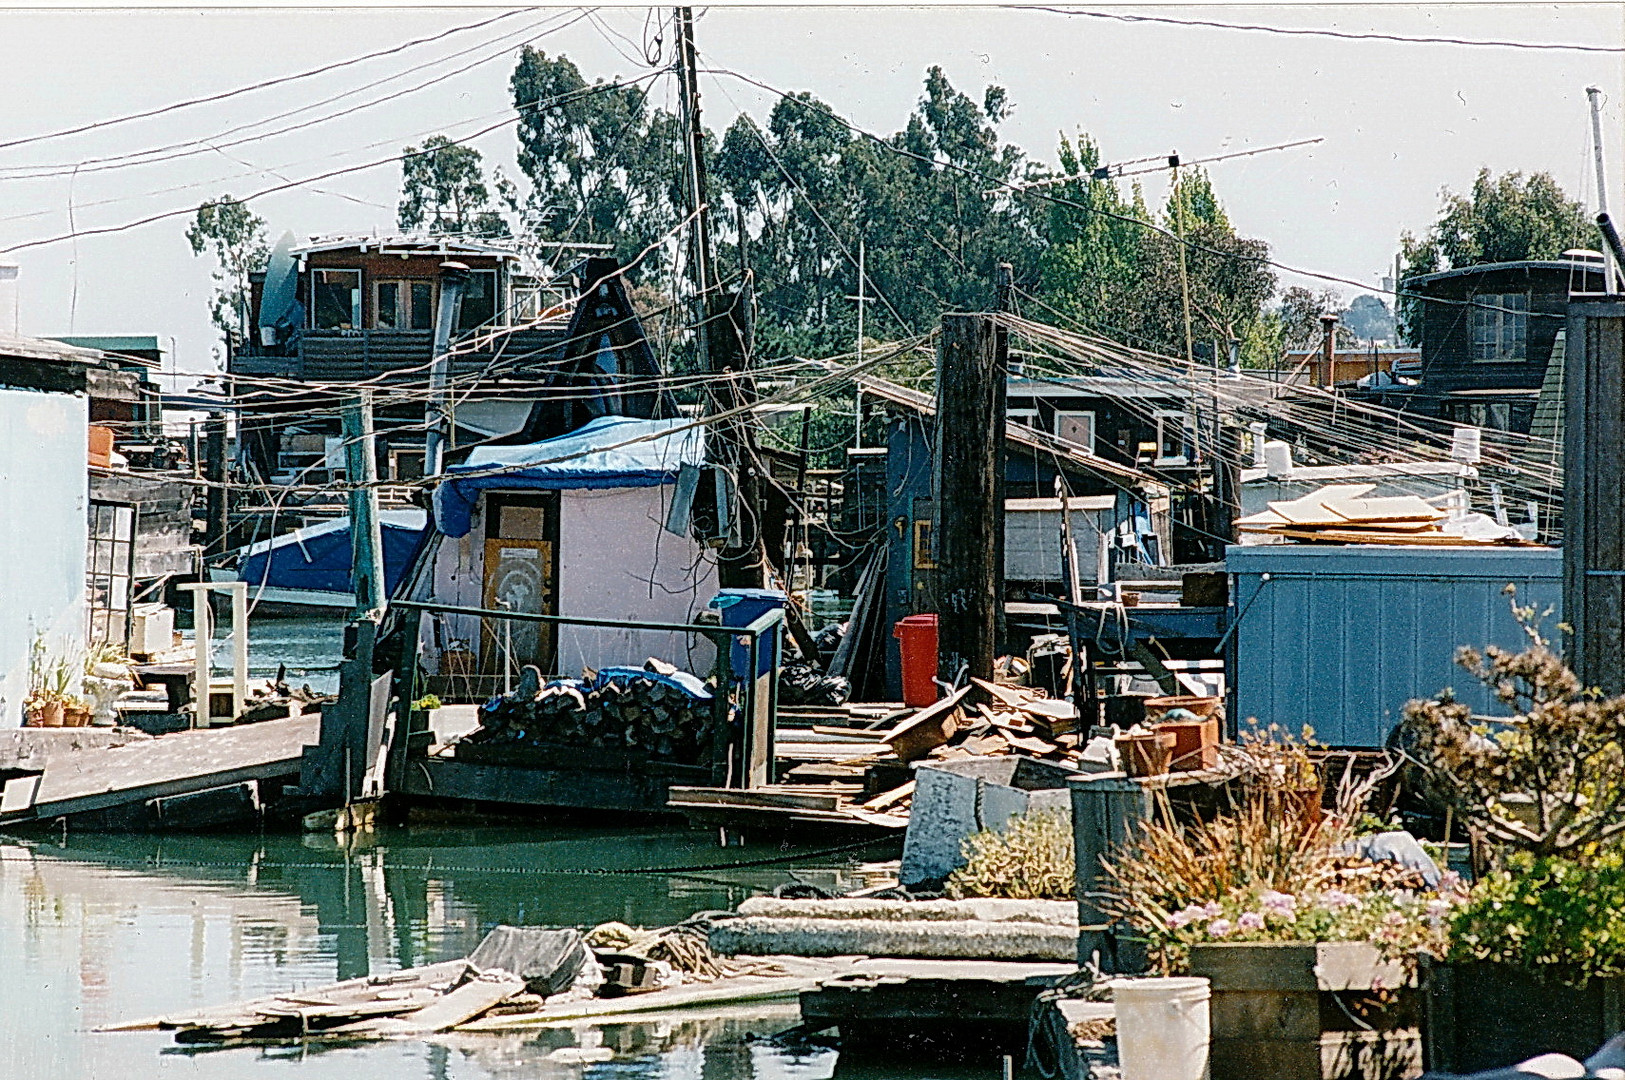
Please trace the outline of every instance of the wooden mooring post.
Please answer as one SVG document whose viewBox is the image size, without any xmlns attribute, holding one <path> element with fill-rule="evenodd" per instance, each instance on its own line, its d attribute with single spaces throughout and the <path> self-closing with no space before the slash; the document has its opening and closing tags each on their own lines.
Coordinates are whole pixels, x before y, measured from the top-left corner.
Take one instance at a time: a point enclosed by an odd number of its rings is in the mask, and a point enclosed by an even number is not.
<svg viewBox="0 0 1625 1080">
<path fill-rule="evenodd" d="M 1566 332 L 1564 484 L 1564 621 L 1573 628 L 1567 651 L 1570 664 L 1587 687 L 1597 687 L 1610 696 L 1625 693 L 1625 489 L 1620 482 L 1625 472 L 1625 298 L 1570 304 Z"/>
<path fill-rule="evenodd" d="M 952 682 L 964 664 L 970 676 L 991 680 L 998 647 L 1003 569 L 1000 562 L 1003 521 L 1002 492 L 1005 415 L 1005 366 L 995 320 L 985 315 L 945 314 L 942 318 L 937 383 L 937 414 L 933 464 L 934 560 L 937 566 L 939 610 L 938 678 Z"/>
</svg>

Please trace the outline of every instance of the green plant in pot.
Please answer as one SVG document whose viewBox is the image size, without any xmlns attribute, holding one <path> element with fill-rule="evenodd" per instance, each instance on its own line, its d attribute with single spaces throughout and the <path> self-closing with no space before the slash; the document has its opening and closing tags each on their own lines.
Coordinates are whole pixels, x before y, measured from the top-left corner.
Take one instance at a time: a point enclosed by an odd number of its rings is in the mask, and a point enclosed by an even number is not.
<svg viewBox="0 0 1625 1080">
<path fill-rule="evenodd" d="M 1450 695 L 1409 703 L 1399 735 L 1426 794 L 1476 837 L 1491 869 L 1474 885 L 1468 902 L 1452 915 L 1446 960 L 1429 971 L 1431 1067 L 1461 1071 L 1507 1065 L 1542 1052 L 1562 1052 L 1582 1059 L 1625 1025 L 1625 766 L 1625 697 L 1607 698 L 1583 685 L 1540 635 L 1531 610 L 1514 606 L 1529 642 L 1519 653 L 1495 647 L 1460 650 L 1457 662 L 1485 684 L 1510 715 L 1492 720 L 1478 716 Z"/>
</svg>

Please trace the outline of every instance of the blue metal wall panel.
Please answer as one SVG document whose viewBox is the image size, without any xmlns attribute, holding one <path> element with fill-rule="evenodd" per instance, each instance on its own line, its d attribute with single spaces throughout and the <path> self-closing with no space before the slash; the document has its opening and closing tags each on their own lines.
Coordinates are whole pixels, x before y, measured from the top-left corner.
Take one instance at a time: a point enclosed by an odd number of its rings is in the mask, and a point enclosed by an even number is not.
<svg viewBox="0 0 1625 1080">
<path fill-rule="evenodd" d="M 1409 701 L 1452 687 L 1459 698 L 1485 714 L 1505 712 L 1483 687 L 1453 661 L 1462 645 L 1521 648 L 1525 641 L 1503 589 L 1516 584 L 1519 604 L 1553 609 L 1543 626 L 1551 638 L 1561 617 L 1562 559 L 1558 549 L 1516 548 L 1427 549 L 1363 546 L 1268 545 L 1229 548 L 1226 567 L 1235 577 L 1236 630 L 1233 645 L 1236 717 L 1296 729 L 1307 723 L 1322 743 L 1339 746 L 1381 746 Z"/>
</svg>

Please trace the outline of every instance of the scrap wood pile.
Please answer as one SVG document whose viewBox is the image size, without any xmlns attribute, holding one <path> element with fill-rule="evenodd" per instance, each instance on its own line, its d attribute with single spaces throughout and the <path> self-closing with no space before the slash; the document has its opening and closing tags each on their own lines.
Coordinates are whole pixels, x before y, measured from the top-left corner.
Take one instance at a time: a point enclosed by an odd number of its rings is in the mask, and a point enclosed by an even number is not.
<svg viewBox="0 0 1625 1080">
<path fill-rule="evenodd" d="M 1242 533 L 1308 543 L 1431 546 L 1495 545 L 1536 546 L 1517 532 L 1480 513 L 1454 515 L 1415 495 L 1368 498 L 1375 484 L 1329 485 L 1295 500 L 1270 502 L 1266 511 L 1237 519 L 1234 526 Z"/>
<path fill-rule="evenodd" d="M 1100 751 L 1103 755 L 1091 767 L 1105 770 L 1114 764 L 1110 749 L 1088 748 L 1076 708 L 1068 701 L 1050 698 L 1043 689 L 973 679 L 971 684 L 924 708 L 895 710 L 868 719 L 872 727 L 846 727 L 814 724 L 809 731 L 821 741 L 797 743 L 795 734 L 781 727 L 776 750 L 782 759 L 798 761 L 784 781 L 762 788 L 671 787 L 667 805 L 697 823 L 730 826 L 764 825 L 893 830 L 907 828 L 915 786 L 905 767 L 915 761 L 1010 755 L 1038 758 L 1066 768 L 1082 768 L 1087 755 Z M 869 706 L 849 706 L 855 720 Z"/>
<path fill-rule="evenodd" d="M 582 935 L 577 930 L 498 926 L 465 958 L 232 1004 L 116 1025 L 111 1031 L 172 1030 L 178 1043 L 262 1043 L 321 1038 L 344 1041 L 425 1036 L 452 1030 L 498 1027 L 532 1018 L 545 1021 L 551 1012 L 578 1010 L 585 1001 L 658 991 L 737 976 L 783 976 L 784 970 L 770 961 L 721 959 L 711 952 L 704 926 L 696 923 L 645 932 L 611 922 Z"/>
<path fill-rule="evenodd" d="M 527 667 L 515 692 L 490 699 L 479 711 L 480 727 L 463 740 L 466 745 L 488 747 L 591 747 L 643 752 L 653 757 L 694 765 L 704 760 L 711 743 L 714 720 L 714 697 L 710 688 L 696 677 L 651 657 L 642 668 L 610 667 L 585 680 L 561 679 L 542 684 L 536 668 Z"/>
<path fill-rule="evenodd" d="M 1069 767 L 1081 765 L 1081 748 L 1086 732 L 1080 734 L 1078 709 L 1068 701 L 1050 698 L 1044 689 L 991 682 L 973 678 L 971 684 L 901 720 L 879 739 L 903 763 L 923 759 L 948 760 L 976 756 L 1021 755 L 1047 760 Z M 970 700 L 974 695 L 983 698 L 979 704 Z"/>
</svg>

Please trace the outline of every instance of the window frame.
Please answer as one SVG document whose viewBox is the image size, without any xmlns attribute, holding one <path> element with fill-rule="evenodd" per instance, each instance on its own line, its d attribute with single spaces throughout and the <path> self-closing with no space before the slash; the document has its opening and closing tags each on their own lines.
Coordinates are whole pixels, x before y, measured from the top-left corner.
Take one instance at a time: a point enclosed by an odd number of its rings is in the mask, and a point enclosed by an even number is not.
<svg viewBox="0 0 1625 1080">
<path fill-rule="evenodd" d="M 310 267 L 308 318 L 308 329 L 316 331 L 337 332 L 358 331 L 363 328 L 365 315 L 363 299 L 364 289 L 364 273 L 359 267 Z M 353 275 L 354 285 L 351 290 L 350 303 L 351 322 L 349 326 L 323 326 L 318 323 L 321 313 L 317 290 L 320 275 L 341 274 Z"/>
<path fill-rule="evenodd" d="M 1189 464 L 1191 447 L 1190 435 L 1193 427 L 1187 410 L 1160 409 L 1152 411 L 1155 428 L 1156 456 L 1152 463 L 1157 466 L 1183 466 Z M 1162 453 L 1167 444 L 1166 425 L 1169 420 L 1176 421 L 1179 443 L 1183 453 L 1176 456 L 1169 456 Z"/>
<path fill-rule="evenodd" d="M 1097 410 L 1056 409 L 1053 418 L 1053 431 L 1056 436 L 1063 439 L 1067 438 L 1062 429 L 1063 419 L 1075 419 L 1087 418 L 1088 437 L 1086 441 L 1068 439 L 1068 441 L 1082 446 L 1092 454 L 1096 452 L 1098 436 L 1098 423 Z"/>
<path fill-rule="evenodd" d="M 1471 294 L 1467 323 L 1468 358 L 1475 363 L 1527 363 L 1531 293 L 1525 290 L 1509 292 L 1475 292 Z"/>
</svg>

